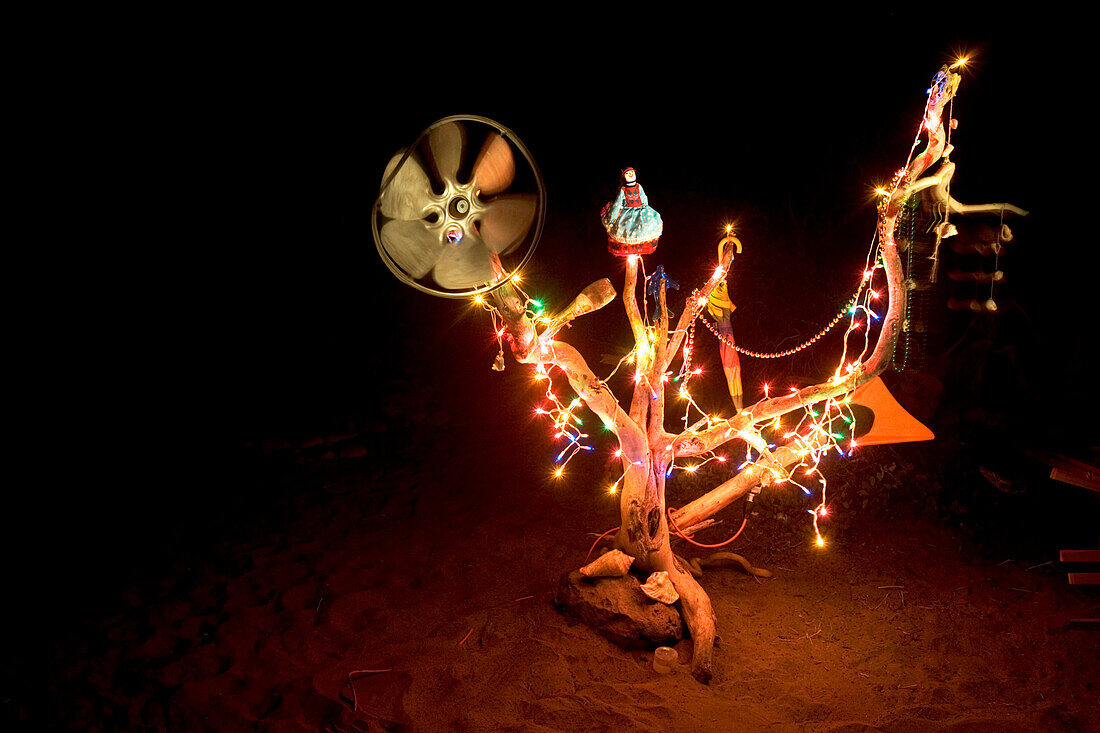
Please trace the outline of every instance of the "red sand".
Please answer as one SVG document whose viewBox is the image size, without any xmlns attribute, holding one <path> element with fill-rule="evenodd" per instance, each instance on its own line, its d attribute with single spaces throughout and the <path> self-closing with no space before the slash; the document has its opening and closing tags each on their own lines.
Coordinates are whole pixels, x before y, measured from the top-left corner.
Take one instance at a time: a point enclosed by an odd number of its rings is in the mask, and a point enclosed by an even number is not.
<svg viewBox="0 0 1100 733">
<path fill-rule="evenodd" d="M 581 565 L 592 536 L 617 522 L 613 504 L 579 460 L 566 483 L 545 483 L 546 452 L 539 447 L 527 458 L 493 446 L 492 432 L 479 437 L 484 453 L 458 451 L 403 463 L 414 451 L 396 446 L 384 456 L 354 448 L 372 446 L 371 427 L 328 444 L 296 445 L 264 459 L 297 471 L 307 488 L 279 502 L 286 520 L 240 532 L 250 537 L 220 543 L 201 565 L 166 567 L 160 577 L 127 592 L 117 612 L 96 621 L 77 645 L 60 650 L 49 715 L 24 700 L 7 701 L 20 718 L 80 729 L 383 730 L 390 720 L 416 731 L 968 730 L 1100 731 L 1096 665 L 1100 634 L 1067 629 L 1069 619 L 1094 613 L 1097 595 L 1069 587 L 1061 570 L 1037 556 L 984 560 L 972 542 L 934 518 L 885 519 L 878 513 L 857 514 L 822 550 L 812 546 L 809 524 L 761 513 L 732 548 L 776 575 L 762 581 L 731 570 L 708 570 L 703 580 L 718 613 L 720 641 L 712 685 L 697 684 L 683 666 L 667 677 L 653 673 L 650 652 L 622 652 L 585 627 L 568 624 L 550 602 L 560 574 Z M 533 442 L 542 429 L 532 423 L 521 432 Z M 678 645 L 682 662 L 690 657 L 691 641 Z"/>
</svg>

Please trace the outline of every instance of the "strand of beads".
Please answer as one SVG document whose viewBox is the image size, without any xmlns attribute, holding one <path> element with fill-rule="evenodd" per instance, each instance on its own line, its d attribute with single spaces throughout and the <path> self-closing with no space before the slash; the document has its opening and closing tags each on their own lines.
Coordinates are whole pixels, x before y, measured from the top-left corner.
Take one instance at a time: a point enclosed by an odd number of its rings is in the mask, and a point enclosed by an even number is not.
<svg viewBox="0 0 1100 733">
<path fill-rule="evenodd" d="M 850 311 L 857 301 L 858 295 L 851 299 L 841 311 L 835 316 L 833 320 L 814 336 L 794 348 L 779 352 L 772 352 L 768 353 L 752 351 L 731 342 L 721 335 L 709 319 L 700 314 L 700 319 L 709 330 L 721 341 L 727 346 L 746 356 L 764 359 L 771 359 L 784 357 L 792 355 L 814 344 L 836 326 Z"/>
</svg>

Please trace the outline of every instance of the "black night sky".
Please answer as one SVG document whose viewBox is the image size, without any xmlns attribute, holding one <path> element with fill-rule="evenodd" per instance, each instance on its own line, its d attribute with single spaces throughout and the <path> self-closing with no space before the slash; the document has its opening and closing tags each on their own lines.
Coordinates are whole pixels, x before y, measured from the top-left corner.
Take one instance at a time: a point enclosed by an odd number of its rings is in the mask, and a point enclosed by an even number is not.
<svg viewBox="0 0 1100 733">
<path fill-rule="evenodd" d="M 496 119 L 521 137 L 541 167 L 548 189 L 547 228 L 528 277 L 552 300 L 565 298 L 608 271 L 596 213 L 615 190 L 619 169 L 630 164 L 669 223 L 668 270 L 684 272 L 712 248 L 712 232 L 731 219 L 749 241 L 759 275 L 779 291 L 745 293 L 764 312 L 771 297 L 790 299 L 775 271 L 797 268 L 819 271 L 815 321 L 826 314 L 872 233 L 875 213 L 868 190 L 888 180 L 908 152 L 928 79 L 961 52 L 973 56 L 957 104 L 955 198 L 966 201 L 1011 201 L 1037 213 L 1025 225 L 1029 237 L 1050 242 L 1018 247 L 1013 268 L 1028 309 L 1051 329 L 1054 344 L 1072 337 L 1073 311 L 1063 306 L 1087 287 L 1067 216 L 1047 213 L 1080 195 L 1061 171 L 1083 154 L 1074 147 L 1085 117 L 1074 87 L 1074 53 L 1046 36 L 1046 24 L 960 18 L 931 29 L 914 18 L 894 16 L 871 33 L 848 22 L 790 29 L 774 22 L 735 24 L 732 33 L 705 36 L 690 53 L 672 41 L 688 32 L 683 25 L 618 43 L 564 37 L 507 47 L 516 60 L 508 64 L 464 64 L 439 52 L 420 61 L 341 45 L 313 45 L 265 73 L 245 73 L 222 89 L 229 114 L 210 123 L 219 169 L 203 182 L 210 234 L 199 238 L 179 314 L 201 384 L 231 397 L 241 430 L 268 430 L 287 420 L 340 418 L 361 408 L 386 374 L 402 371 L 410 357 L 384 349 L 390 334 L 436 322 L 439 330 L 462 329 L 460 350 L 494 348 L 479 338 L 484 324 L 465 317 L 466 306 L 405 291 L 378 262 L 366 219 L 386 161 L 432 122 L 448 114 L 473 113 Z M 483 362 L 484 354 L 455 354 L 461 367 Z"/>
<path fill-rule="evenodd" d="M 810 334 L 847 298 L 873 233 L 876 207 L 869 191 L 888 180 L 906 158 L 932 74 L 961 53 L 971 57 L 955 106 L 953 197 L 968 203 L 1009 202 L 1031 211 L 1004 266 L 1012 281 L 1006 294 L 1027 314 L 1022 361 L 1038 397 L 1056 404 L 1020 403 L 1087 430 L 1084 380 L 1096 374 L 1083 355 L 1096 330 L 1087 323 L 1096 260 L 1087 194 L 1093 153 L 1090 49 L 1066 39 L 1074 18 L 962 16 L 913 8 L 879 20 L 822 13 L 793 25 L 780 15 L 656 19 L 616 35 L 579 16 L 557 32 L 477 32 L 432 27 L 423 17 L 374 18 L 350 27 L 339 22 L 246 21 L 162 79 L 156 108 L 143 113 L 152 131 L 113 130 L 128 171 L 126 231 L 141 241 L 97 262 L 71 318 L 78 370 L 67 383 L 59 420 L 74 434 L 76 475 L 50 490 L 15 497 L 5 551 L 16 583 L 54 610 L 24 609 L 21 620 L 48 635 L 66 597 L 74 614 L 111 604 L 112 593 L 178 558 L 207 531 L 229 532 L 265 506 L 245 453 L 266 440 L 298 441 L 379 421 L 389 393 L 428 378 L 459 391 L 485 388 L 496 351 L 487 318 L 462 301 L 437 299 L 403 286 L 383 267 L 371 238 L 369 214 L 388 158 L 436 120 L 457 113 L 497 119 L 522 139 L 541 168 L 548 191 L 546 229 L 525 279 L 531 292 L 561 306 L 593 280 L 614 274 L 598 219 L 599 208 L 615 193 L 620 168 L 633 166 L 666 227 L 657 263 L 685 284 L 700 280 L 725 222 L 734 221 L 746 249 L 730 291 L 746 319 L 743 338 L 769 349 Z M 615 345 L 618 313 L 577 332 L 597 345 Z M 54 566 L 77 578 L 72 585 L 41 579 Z"/>
</svg>

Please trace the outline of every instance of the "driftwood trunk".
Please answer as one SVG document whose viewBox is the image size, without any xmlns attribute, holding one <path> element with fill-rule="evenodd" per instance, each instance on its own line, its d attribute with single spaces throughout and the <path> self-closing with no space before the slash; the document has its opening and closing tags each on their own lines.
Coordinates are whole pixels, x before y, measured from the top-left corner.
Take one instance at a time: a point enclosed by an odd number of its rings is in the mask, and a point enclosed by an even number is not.
<svg viewBox="0 0 1100 733">
<path fill-rule="evenodd" d="M 634 338 L 635 389 L 625 409 L 603 381 L 597 378 L 576 348 L 553 338 L 564 321 L 604 306 L 616 297 L 609 280 L 595 282 L 541 335 L 526 313 L 526 300 L 508 283 L 493 293 L 497 307 L 504 318 L 513 354 L 519 362 L 557 366 L 566 376 L 572 389 L 619 439 L 624 473 L 620 501 L 621 524 L 614 545 L 635 558 L 635 568 L 667 572 L 679 594 L 683 616 L 694 642 L 692 674 L 703 683 L 711 679 L 716 620 L 710 599 L 691 573 L 676 558 L 671 549 L 664 484 L 671 464 L 678 458 L 703 455 L 728 442 L 741 439 L 757 448 L 762 458 L 706 494 L 678 510 L 673 516 L 680 528 L 688 531 L 755 487 L 785 477 L 786 468 L 801 461 L 799 452 L 787 446 L 768 451 L 755 426 L 830 399 L 842 397 L 882 372 L 890 361 L 905 313 L 902 267 L 894 237 L 897 220 L 913 183 L 943 156 L 947 145 L 942 113 L 958 86 L 958 76 L 945 68 L 936 76 L 922 122 L 928 145 L 899 172 L 891 192 L 880 205 L 878 231 L 879 254 L 887 279 L 888 303 L 879 337 L 871 354 L 845 374 L 787 395 L 763 400 L 724 421 L 711 421 L 705 429 L 670 433 L 664 429 L 665 393 L 664 376 L 678 354 L 686 334 L 710 294 L 728 272 L 735 248 L 728 246 L 709 281 L 690 295 L 676 327 L 670 330 L 663 279 L 658 290 L 661 316 L 652 324 L 644 322 L 637 300 L 639 257 L 626 258 L 623 303 Z M 950 168 L 934 183 L 942 188 L 954 169 Z M 950 199 L 955 211 L 966 208 Z"/>
</svg>

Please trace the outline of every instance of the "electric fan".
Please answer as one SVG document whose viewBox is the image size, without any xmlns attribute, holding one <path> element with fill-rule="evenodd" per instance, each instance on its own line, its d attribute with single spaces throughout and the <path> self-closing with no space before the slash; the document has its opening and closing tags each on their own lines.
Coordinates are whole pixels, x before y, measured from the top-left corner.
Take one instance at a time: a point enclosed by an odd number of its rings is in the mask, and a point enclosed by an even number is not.
<svg viewBox="0 0 1100 733">
<path fill-rule="evenodd" d="M 545 216 L 545 188 L 542 176 L 526 147 L 511 131 L 486 117 L 461 115 L 442 118 L 425 129 L 411 146 L 396 153 L 387 165 L 372 213 L 372 229 L 377 249 L 385 264 L 403 282 L 427 293 L 443 297 L 460 298 L 490 292 L 511 280 L 531 258 L 542 232 Z"/>
</svg>

